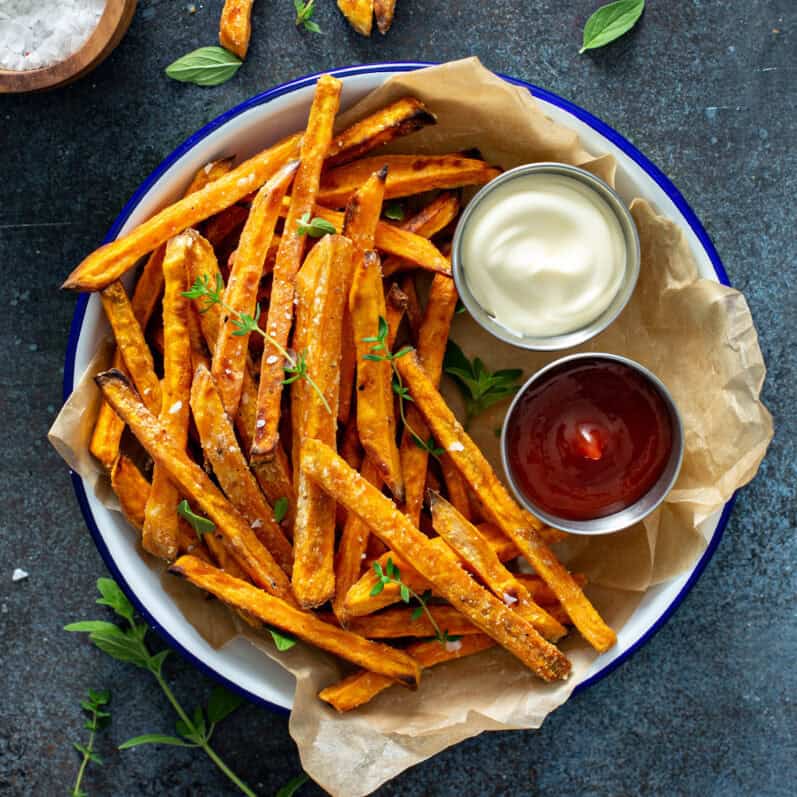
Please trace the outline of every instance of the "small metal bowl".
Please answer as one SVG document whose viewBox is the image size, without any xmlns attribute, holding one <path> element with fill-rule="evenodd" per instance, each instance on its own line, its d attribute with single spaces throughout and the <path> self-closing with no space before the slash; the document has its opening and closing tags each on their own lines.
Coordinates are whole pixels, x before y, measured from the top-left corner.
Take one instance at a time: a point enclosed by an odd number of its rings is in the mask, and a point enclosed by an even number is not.
<svg viewBox="0 0 797 797">
<path fill-rule="evenodd" d="M 593 337 L 606 328 L 621 312 L 631 297 L 637 281 L 640 265 L 640 246 L 636 227 L 628 209 L 614 190 L 602 180 L 589 172 L 570 165 L 558 163 L 534 163 L 516 167 L 502 174 L 481 188 L 467 206 L 457 225 L 452 246 L 452 272 L 459 295 L 469 313 L 484 329 L 507 343 L 531 350 L 549 351 L 566 349 L 580 344 Z M 472 293 L 467 282 L 461 251 L 464 232 L 472 215 L 483 199 L 498 187 L 509 181 L 534 173 L 563 175 L 590 187 L 616 216 L 624 235 L 626 252 L 625 274 L 621 286 L 610 305 L 597 317 L 588 324 L 574 331 L 550 336 L 534 336 L 522 335 L 501 324 L 481 306 Z"/>
<path fill-rule="evenodd" d="M 641 521 L 661 504 L 677 480 L 683 460 L 684 448 L 684 437 L 682 419 L 672 396 L 658 377 L 638 363 L 623 356 L 606 353 L 581 353 L 560 358 L 536 372 L 523 386 L 515 396 L 504 419 L 501 434 L 501 454 L 503 467 L 508 481 L 519 502 L 533 514 L 548 525 L 574 534 L 598 535 L 621 530 Z M 672 445 L 669 458 L 658 480 L 649 490 L 634 503 L 619 512 L 588 520 L 573 520 L 550 514 L 533 503 L 517 485 L 510 467 L 507 451 L 507 432 L 515 409 L 522 396 L 535 384 L 554 369 L 577 360 L 608 360 L 624 364 L 640 374 L 660 395 L 668 409 L 672 426 Z"/>
</svg>

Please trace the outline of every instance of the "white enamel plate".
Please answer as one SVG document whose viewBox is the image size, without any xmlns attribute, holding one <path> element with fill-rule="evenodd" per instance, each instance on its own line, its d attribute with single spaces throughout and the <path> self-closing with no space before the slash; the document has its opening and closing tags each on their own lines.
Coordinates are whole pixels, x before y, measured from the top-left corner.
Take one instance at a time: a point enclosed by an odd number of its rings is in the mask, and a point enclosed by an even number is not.
<svg viewBox="0 0 797 797">
<path fill-rule="evenodd" d="M 176 604 L 162 590 L 158 574 L 151 570 L 137 552 L 135 537 L 122 515 L 104 508 L 78 475 L 72 474 L 76 493 L 88 526 L 111 573 L 149 623 L 173 646 L 205 671 L 251 699 L 281 710 L 292 707 L 294 688 L 292 677 L 242 639 L 236 639 L 220 650 L 214 650 L 183 617 Z M 311 75 L 272 89 L 245 102 L 215 119 L 168 156 L 131 198 L 111 228 L 107 241 L 132 229 L 167 204 L 177 199 L 197 169 L 209 161 L 230 155 L 245 157 L 304 126 L 317 75 Z M 682 228 L 692 249 L 701 276 L 728 284 L 727 277 L 717 254 L 701 224 L 672 183 L 625 139 L 599 120 L 566 100 L 522 81 L 506 78 L 511 82 L 528 88 L 554 120 L 577 131 L 587 149 L 598 154 L 610 152 L 617 160 L 617 191 L 627 202 L 633 197 L 644 197 Z M 582 689 L 610 672 L 643 644 L 667 620 L 699 576 L 717 546 L 731 509 L 732 501 L 705 523 L 711 539 L 706 551 L 692 569 L 677 578 L 649 590 L 619 634 L 618 642 L 610 651 L 598 658 L 578 688 Z M 72 325 L 65 366 L 64 397 L 69 395 L 109 330 L 96 295 L 80 297 Z M 342 108 L 349 107 L 394 74 L 428 65 L 416 63 L 394 63 L 344 68 L 332 72 L 344 81 Z"/>
</svg>

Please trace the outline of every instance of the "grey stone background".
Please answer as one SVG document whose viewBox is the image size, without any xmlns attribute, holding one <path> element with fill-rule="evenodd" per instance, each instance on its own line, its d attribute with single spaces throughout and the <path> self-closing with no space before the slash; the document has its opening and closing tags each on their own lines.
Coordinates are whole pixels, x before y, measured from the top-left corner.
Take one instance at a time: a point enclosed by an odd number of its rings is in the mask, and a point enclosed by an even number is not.
<svg viewBox="0 0 797 797">
<path fill-rule="evenodd" d="M 719 550 L 680 610 L 646 647 L 613 674 L 557 711 L 540 731 L 483 735 L 446 752 L 384 786 L 382 795 L 607 795 L 790 795 L 795 793 L 795 560 L 797 430 L 795 258 L 797 4 L 791 0 L 652 0 L 637 30 L 606 49 L 579 58 L 580 29 L 599 0 L 482 2 L 399 0 L 395 23 L 387 38 L 363 39 L 350 30 L 330 0 L 317 0 L 322 37 L 295 31 L 290 0 L 257 0 L 250 56 L 235 80 L 208 90 L 169 81 L 162 70 L 174 57 L 215 40 L 221 0 L 198 1 L 193 15 L 184 0 L 141 0 L 129 34 L 106 63 L 78 84 L 49 94 L 0 98 L 0 342 L 3 445 L 0 450 L 0 794 L 61 796 L 71 784 L 79 761 L 70 744 L 85 737 L 79 702 L 87 687 L 113 689 L 113 723 L 97 744 L 107 764 L 90 769 L 85 785 L 90 795 L 219 795 L 235 793 L 205 757 L 187 750 L 150 747 L 120 754 L 115 745 L 137 733 L 172 730 L 173 716 L 157 686 L 144 674 L 111 660 L 61 627 L 70 620 L 103 615 L 94 604 L 96 578 L 106 572 L 77 509 L 66 468 L 44 438 L 60 403 L 62 364 L 75 297 L 58 291 L 61 280 L 100 240 L 128 196 L 159 161 L 199 126 L 256 92 L 305 73 L 360 62 L 399 59 L 447 60 L 476 53 L 488 67 L 528 79 L 585 106 L 628 137 L 675 181 L 704 223 L 721 253 L 732 280 L 749 298 L 769 370 L 764 396 L 776 419 L 777 436 L 755 482 L 742 492 Z M 270 795 L 301 768 L 283 716 L 249 704 L 222 725 L 214 739 L 222 756 L 261 794 Z M 169 680 L 188 706 L 203 700 L 213 683 L 175 654 L 166 666 Z M 11 583 L 14 566 L 30 571 L 28 580 Z M 301 794 L 321 793 L 310 785 Z"/>
</svg>

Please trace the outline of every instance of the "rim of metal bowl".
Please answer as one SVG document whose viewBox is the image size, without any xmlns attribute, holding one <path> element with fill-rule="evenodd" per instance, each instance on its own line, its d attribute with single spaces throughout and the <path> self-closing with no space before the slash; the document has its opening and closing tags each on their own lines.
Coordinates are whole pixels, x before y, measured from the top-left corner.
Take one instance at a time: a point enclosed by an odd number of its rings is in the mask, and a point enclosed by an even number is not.
<svg viewBox="0 0 797 797">
<path fill-rule="evenodd" d="M 635 223 L 629 209 L 614 189 L 599 177 L 579 167 L 557 162 L 540 162 L 517 166 L 504 172 L 483 186 L 468 203 L 457 225 L 452 244 L 452 272 L 460 298 L 473 319 L 488 332 L 506 343 L 529 350 L 544 351 L 555 351 L 568 349 L 586 342 L 607 328 L 622 312 L 633 294 L 640 271 L 640 243 Z M 623 282 L 607 308 L 592 321 L 573 331 L 549 336 L 522 335 L 501 324 L 474 297 L 467 280 L 461 250 L 464 234 L 469 221 L 481 202 L 494 191 L 506 183 L 529 174 L 538 173 L 564 175 L 589 186 L 613 212 L 622 230 L 626 249 Z"/>
<path fill-rule="evenodd" d="M 596 536 L 620 531 L 642 520 L 654 511 L 665 499 L 677 480 L 683 460 L 684 448 L 684 434 L 682 417 L 676 403 L 664 383 L 652 372 L 633 359 L 620 355 L 603 352 L 581 352 L 556 359 L 534 373 L 515 395 L 505 415 L 501 430 L 500 445 L 501 460 L 505 475 L 518 501 L 529 511 L 548 525 L 574 534 Z M 608 360 L 621 363 L 629 367 L 647 379 L 656 389 L 665 402 L 673 427 L 673 444 L 666 466 L 654 485 L 634 503 L 624 509 L 606 516 L 587 520 L 576 520 L 560 517 L 544 510 L 526 496 L 514 479 L 507 452 L 507 436 L 511 418 L 518 404 L 528 390 L 548 373 L 565 365 L 580 360 Z"/>
<path fill-rule="evenodd" d="M 437 65 L 433 62 L 396 61 L 365 65 L 354 65 L 308 74 L 275 86 L 242 102 L 215 118 L 188 138 L 165 158 L 131 196 L 112 224 L 102 243 L 116 239 L 121 228 L 144 197 L 163 174 L 188 151 L 222 125 L 250 109 L 313 84 L 321 74 L 330 73 L 340 78 L 361 75 L 406 72 Z M 664 173 L 624 137 L 604 122 L 579 106 L 554 93 L 523 80 L 501 73 L 496 73 L 508 83 L 523 88 L 538 98 L 564 111 L 588 126 L 620 150 L 648 176 L 673 203 L 695 235 L 708 258 L 720 283 L 727 286 L 731 284 L 720 257 L 704 227 L 681 193 Z M 144 606 L 112 557 L 91 509 L 86 486 L 78 473 L 69 471 L 79 507 L 96 546 L 107 568 L 138 612 L 164 641 L 205 674 L 246 698 L 278 713 L 287 714 L 289 709 L 239 685 L 175 639 Z M 661 629 L 681 604 L 701 575 L 719 545 L 733 510 L 737 493 L 724 506 L 708 545 L 684 584 L 659 617 L 625 650 L 576 687 L 574 693 L 581 692 L 601 680 L 623 664 Z M 78 346 L 90 296 L 82 293 L 77 299 L 66 348 L 62 397 L 65 402 L 73 391 L 76 380 L 75 367 Z"/>
</svg>

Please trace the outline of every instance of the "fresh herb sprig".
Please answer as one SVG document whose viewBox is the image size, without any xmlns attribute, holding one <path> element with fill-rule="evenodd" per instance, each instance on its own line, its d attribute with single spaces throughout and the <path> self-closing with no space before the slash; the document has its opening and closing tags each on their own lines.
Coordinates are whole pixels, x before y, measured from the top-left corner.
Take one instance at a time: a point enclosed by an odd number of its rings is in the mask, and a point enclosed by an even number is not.
<svg viewBox="0 0 797 797">
<path fill-rule="evenodd" d="M 425 440 L 414 430 L 407 420 L 405 413 L 404 401 L 414 402 L 408 389 L 404 384 L 395 363 L 396 360 L 412 351 L 412 347 L 406 346 L 394 353 L 389 350 L 387 338 L 389 331 L 389 325 L 384 317 L 379 315 L 377 335 L 362 338 L 362 342 L 374 344 L 370 347 L 370 353 L 364 355 L 363 359 L 371 361 L 386 361 L 390 363 L 393 374 L 392 387 L 394 393 L 398 396 L 400 416 L 404 427 L 408 432 L 416 445 L 436 458 L 443 454 L 443 449 L 435 446 L 433 437 Z"/>
<path fill-rule="evenodd" d="M 163 664 L 171 651 L 165 650 L 152 655 L 144 641 L 150 626 L 135 619 L 133 607 L 115 582 L 109 578 L 99 578 L 97 584 L 101 597 L 95 602 L 109 607 L 127 624 L 126 629 L 111 622 L 96 620 L 76 622 L 65 626 L 66 631 L 88 633 L 90 641 L 99 649 L 117 660 L 132 664 L 151 673 L 177 714 L 176 735 L 148 734 L 132 738 L 120 745 L 121 750 L 152 743 L 201 748 L 234 785 L 248 797 L 255 797 L 255 793 L 236 775 L 211 747 L 209 742 L 217 725 L 242 704 L 242 699 L 219 687 L 213 690 L 206 708 L 198 707 L 189 715 L 178 701 L 163 676 Z"/>
<path fill-rule="evenodd" d="M 305 212 L 297 222 L 297 235 L 308 235 L 314 238 L 320 238 L 326 235 L 334 235 L 337 231 L 335 226 L 331 222 L 319 217 L 311 217 L 310 212 Z"/>
<path fill-rule="evenodd" d="M 435 632 L 435 639 L 442 644 L 457 642 L 462 636 L 450 635 L 447 630 L 442 631 L 428 607 L 428 603 L 431 597 L 431 590 L 427 590 L 422 596 L 402 581 L 400 570 L 389 556 L 384 569 L 378 561 L 373 562 L 373 568 L 378 580 L 371 590 L 370 595 L 375 596 L 381 593 L 386 585 L 393 584 L 399 586 L 400 596 L 402 601 L 409 604 L 413 598 L 419 602 L 411 615 L 411 619 L 416 622 L 425 612 Z"/>
<path fill-rule="evenodd" d="M 312 20 L 315 9 L 315 0 L 294 0 L 294 5 L 296 12 L 295 25 L 313 33 L 322 34 L 322 30 L 316 22 Z"/>
<path fill-rule="evenodd" d="M 224 286 L 221 275 L 217 274 L 215 287 L 211 286 L 209 275 L 204 274 L 197 277 L 189 291 L 182 292 L 183 296 L 193 300 L 205 300 L 204 306 L 200 310 L 200 314 L 205 312 L 218 303 L 232 318 L 232 323 L 236 330 L 231 333 L 235 336 L 243 336 L 252 333 L 258 334 L 274 347 L 285 360 L 284 372 L 289 375 L 283 380 L 283 384 L 288 385 L 299 379 L 304 379 L 317 394 L 327 412 L 332 415 L 332 410 L 323 392 L 308 372 L 306 359 L 303 353 L 299 353 L 294 356 L 258 325 L 258 321 L 261 313 L 260 304 L 256 305 L 254 316 L 239 312 L 226 303 L 223 298 Z"/>
<path fill-rule="evenodd" d="M 587 50 L 603 47 L 615 40 L 633 28 L 643 13 L 645 6 L 645 0 L 617 0 L 599 8 L 590 16 L 585 25 L 583 33 L 583 40 L 579 55 Z"/>
<path fill-rule="evenodd" d="M 281 523 L 285 518 L 288 512 L 290 504 L 288 497 L 282 496 L 274 503 L 273 510 L 273 517 L 276 523 Z"/>
<path fill-rule="evenodd" d="M 101 758 L 94 750 L 94 743 L 97 732 L 108 724 L 111 715 L 108 709 L 108 704 L 110 700 L 110 692 L 106 690 L 97 691 L 89 689 L 85 700 L 81 701 L 81 706 L 89 716 L 83 727 L 90 732 L 87 744 L 73 743 L 74 748 L 82 755 L 81 763 L 73 786 L 70 792 L 70 797 L 86 797 L 86 792 L 81 789 L 81 784 L 89 762 L 100 765 L 104 764 Z"/>
<path fill-rule="evenodd" d="M 385 218 L 395 221 L 403 221 L 405 218 L 405 210 L 403 204 L 397 200 L 393 200 L 385 203 L 383 214 Z"/>
<path fill-rule="evenodd" d="M 444 360 L 444 371 L 454 378 L 464 398 L 466 407 L 466 429 L 474 418 L 495 404 L 513 395 L 521 387 L 517 383 L 523 372 L 519 369 L 507 369 L 489 372 L 479 358 L 470 361 L 457 344 L 449 339 Z"/>
</svg>

